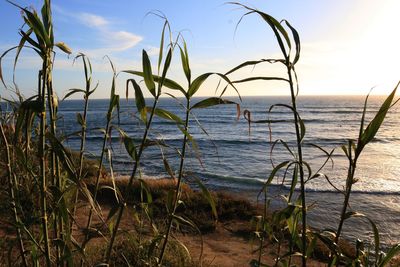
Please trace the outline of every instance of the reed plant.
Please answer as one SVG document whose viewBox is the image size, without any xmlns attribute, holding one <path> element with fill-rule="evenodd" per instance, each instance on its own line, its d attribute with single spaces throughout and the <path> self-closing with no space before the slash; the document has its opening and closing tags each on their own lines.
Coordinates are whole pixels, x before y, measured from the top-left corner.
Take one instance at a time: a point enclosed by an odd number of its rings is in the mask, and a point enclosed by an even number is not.
<svg viewBox="0 0 400 267">
<path fill-rule="evenodd" d="M 40 182 L 40 205 L 42 225 L 41 232 L 43 236 L 44 248 L 44 254 L 46 266 L 51 266 L 52 260 L 51 236 L 49 234 L 48 205 L 48 191 L 49 185 L 55 186 L 59 193 L 63 191 L 63 182 L 61 179 L 57 155 L 53 149 L 49 151 L 50 158 L 46 160 L 46 141 L 49 135 L 56 137 L 56 126 L 58 102 L 57 97 L 53 89 L 52 76 L 52 72 L 54 61 L 54 47 L 58 47 L 64 52 L 70 54 L 71 50 L 63 43 L 54 41 L 51 7 L 50 0 L 45 0 L 41 10 L 41 16 L 34 10 L 32 11 L 11 2 L 10 3 L 20 9 L 27 29 L 22 28 L 20 31 L 21 38 L 19 45 L 6 51 L 16 50 L 16 54 L 14 68 L 16 66 L 20 52 L 26 47 L 26 42 L 29 46 L 42 60 L 42 67 L 39 73 L 38 91 L 34 101 L 26 102 L 35 108 L 40 121 L 40 129 L 38 141 L 38 156 L 40 168 L 40 172 L 38 175 Z M 55 212 L 52 215 L 55 239 L 62 239 L 61 235 L 63 234 L 65 222 L 59 213 Z M 56 247 L 56 260 L 61 262 L 62 245 L 58 244 Z M 48 160 L 51 169 L 47 173 L 46 164 Z M 49 124 L 50 132 L 46 134 L 47 124 Z M 48 113 L 49 119 L 46 118 Z"/>
<path fill-rule="evenodd" d="M 194 140 L 190 133 L 189 126 L 189 121 L 193 110 L 200 108 L 205 108 L 217 105 L 226 104 L 234 104 L 238 105 L 237 103 L 221 98 L 226 88 L 222 91 L 221 97 L 213 97 L 205 99 L 192 105 L 191 101 L 202 85 L 211 75 L 217 75 L 227 82 L 227 83 L 235 88 L 226 75 L 219 73 L 213 73 L 211 72 L 202 74 L 192 80 L 189 58 L 186 42 L 182 37 L 183 42 L 182 46 L 179 46 L 182 68 L 187 81 L 187 89 L 176 82 L 168 79 L 165 85 L 168 88 L 180 91 L 183 95 L 186 103 L 182 104 L 185 110 L 185 117 L 182 119 L 174 115 L 170 117 L 177 125 L 183 136 L 182 147 L 179 153 L 180 161 L 178 169 L 178 177 L 176 178 L 171 171 L 169 172 L 174 180 L 176 179 L 176 188 L 173 193 L 174 195 L 167 204 L 168 218 L 166 233 L 163 236 L 163 241 L 161 247 L 158 263 L 161 267 L 171 232 L 172 226 L 174 222 L 178 224 L 181 223 L 186 224 L 194 228 L 197 228 L 193 222 L 190 219 L 177 215 L 177 210 L 179 203 L 182 203 L 181 198 L 181 191 L 184 175 L 184 166 L 186 154 L 186 150 L 189 142 Z M 200 188 L 210 204 L 215 217 L 217 219 L 217 213 L 215 204 L 209 192 L 199 179 L 197 181 Z"/>
<path fill-rule="evenodd" d="M 330 239 L 318 233 L 314 233 L 309 229 L 307 220 L 306 189 L 306 182 L 319 177 L 324 177 L 330 185 L 334 186 L 327 176 L 321 172 L 324 168 L 328 161 L 332 160 L 333 150 L 328 152 L 317 144 L 306 144 L 322 151 L 326 159 L 315 173 L 309 164 L 303 160 L 303 150 L 306 127 L 297 109 L 297 98 L 299 89 L 295 65 L 299 61 L 301 48 L 299 35 L 295 28 L 286 20 L 279 22 L 271 16 L 254 8 L 236 2 L 231 4 L 244 8 L 246 13 L 242 17 L 238 24 L 242 21 L 243 17 L 253 14 L 258 15 L 272 29 L 282 54 L 282 58 L 264 59 L 244 62 L 226 73 L 228 75 L 245 67 L 264 63 L 277 64 L 283 64 L 287 72 L 287 78 L 269 76 L 251 77 L 236 81 L 232 83 L 242 83 L 256 80 L 281 81 L 288 83 L 290 93 L 291 105 L 283 104 L 276 104 L 271 106 L 267 113 L 271 113 L 275 108 L 287 108 L 293 113 L 293 121 L 296 139 L 296 151 L 292 150 L 286 141 L 279 139 L 271 142 L 271 155 L 279 143 L 294 159 L 281 162 L 276 165 L 272 163 L 273 167 L 261 191 L 264 195 L 264 214 L 256 219 L 256 235 L 260 241 L 258 252 L 258 259 L 254 259 L 251 263 L 255 266 L 262 266 L 261 258 L 264 240 L 267 236 L 278 243 L 275 265 L 284 264 L 284 266 L 291 266 L 293 256 L 297 256 L 295 246 L 301 251 L 302 266 L 306 266 L 308 257 L 312 254 L 318 238 L 330 248 L 333 248 L 330 265 L 340 264 L 342 255 L 338 244 L 344 221 L 352 217 L 366 217 L 360 213 L 352 211 L 347 211 L 353 184 L 358 181 L 354 177 L 358 158 L 366 145 L 372 140 L 383 122 L 390 107 L 398 101 L 393 101 L 397 86 L 387 98 L 374 118 L 364 130 L 367 97 L 365 102 L 357 145 L 351 139 L 347 145 L 341 147 L 349 161 L 349 166 L 345 189 L 343 193 L 345 197 L 337 231 L 329 234 L 335 238 Z M 272 213 L 272 219 L 267 220 L 267 210 L 269 203 L 267 192 L 267 188 L 278 174 L 283 173 L 283 180 L 291 173 L 291 183 L 289 191 L 285 198 L 287 207 Z M 385 257 L 379 249 L 379 233 L 377 227 L 371 218 L 367 218 L 372 227 L 375 241 L 375 265 L 382 263 L 387 264 L 393 256 L 397 253 L 398 245 L 393 246 L 390 250 L 389 257 Z M 280 123 L 280 120 L 268 120 L 255 121 L 251 119 L 251 112 L 246 110 L 244 114 L 249 123 L 255 122 L 260 123 L 268 123 L 271 130 L 271 123 Z M 281 255 L 281 243 L 288 234 L 289 252 Z M 354 264 L 363 257 L 363 262 L 368 262 L 365 258 L 366 252 L 359 249 L 357 259 L 350 260 Z M 299 185 L 299 198 L 296 200 L 294 192 Z M 289 33 L 286 28 L 292 33 L 291 39 Z"/>
<path fill-rule="evenodd" d="M 236 2 L 232 2 L 231 4 L 239 6 L 245 9 L 245 13 L 239 22 L 246 16 L 254 14 L 262 18 L 273 32 L 281 52 L 282 58 L 274 59 L 264 59 L 253 61 L 247 61 L 227 72 L 229 74 L 247 66 L 254 66 L 261 63 L 279 64 L 283 64 L 287 72 L 287 78 L 268 76 L 251 77 L 239 80 L 233 82 L 238 83 L 248 82 L 256 80 L 277 81 L 287 82 L 289 89 L 291 101 L 291 105 L 283 104 L 277 104 L 270 107 L 269 112 L 276 108 L 285 108 L 290 110 L 293 115 L 293 125 L 295 130 L 296 142 L 296 151 L 292 151 L 285 141 L 280 141 L 293 157 L 293 160 L 283 162 L 275 166 L 268 178 L 263 189 L 266 192 L 267 187 L 272 181 L 279 170 L 292 168 L 293 174 L 291 192 L 287 199 L 290 210 L 295 219 L 294 224 L 295 229 L 298 222 L 298 217 L 301 216 L 301 243 L 298 243 L 301 251 L 302 265 L 306 267 L 307 257 L 307 215 L 306 192 L 305 188 L 306 184 L 305 169 L 309 169 L 309 165 L 303 160 L 303 141 L 305 134 L 305 128 L 304 123 L 299 114 L 297 108 L 298 82 L 295 66 L 300 58 L 300 54 L 301 48 L 299 35 L 295 28 L 286 20 L 280 22 L 271 16 L 258 10 Z M 292 194 L 297 185 L 298 180 L 300 188 L 300 197 L 298 203 L 292 204 Z M 296 205 L 300 206 L 301 214 L 294 213 Z M 292 35 L 292 41 L 288 32 L 283 26 L 286 26 L 290 31 Z M 294 45 L 292 54 L 292 46 L 294 42 Z"/>
<path fill-rule="evenodd" d="M 142 154 L 147 145 L 148 137 L 153 119 L 154 115 L 157 110 L 157 106 L 171 61 L 172 57 L 173 45 L 169 46 L 168 51 L 162 68 L 161 70 L 161 65 L 163 58 L 164 43 L 165 29 L 169 30 L 169 24 L 166 19 L 162 32 L 158 64 L 158 75 L 162 70 L 162 76 L 157 75 L 158 78 L 155 81 L 149 57 L 144 49 L 142 53 L 142 64 L 143 70 L 140 74 L 144 79 L 147 89 L 154 98 L 152 107 L 150 108 L 146 107 L 145 101 L 143 95 L 142 90 L 134 79 L 129 79 L 127 82 L 127 87 L 130 81 L 135 89 L 135 99 L 137 108 L 142 120 L 145 124 L 145 129 L 138 150 L 132 139 L 125 135 L 124 138 L 124 143 L 129 154 L 134 159 L 133 168 L 125 192 L 122 192 L 122 197 L 119 201 L 119 208 L 115 211 L 116 215 L 110 213 L 109 217 L 116 216 L 115 223 L 112 228 L 111 237 L 104 258 L 105 263 L 109 263 L 113 247 L 117 234 L 124 210 L 127 204 L 128 193 L 136 177 L 139 167 Z M 159 113 L 168 114 L 164 110 L 158 109 Z M 149 113 L 149 117 L 147 119 L 147 113 Z M 133 71 L 132 74 L 136 74 Z"/>
<path fill-rule="evenodd" d="M 367 108 L 367 104 L 369 96 L 366 97 L 361 118 L 358 138 L 356 141 L 349 139 L 347 145 L 342 145 L 341 148 L 345 155 L 348 161 L 347 176 L 343 192 L 344 198 L 337 230 L 333 231 L 326 230 L 317 236 L 332 250 L 332 254 L 330 262 L 330 266 L 338 265 L 343 263 L 350 264 L 357 266 L 368 266 L 372 264 L 375 266 L 385 266 L 400 250 L 398 243 L 391 247 L 388 254 L 384 254 L 380 246 L 379 230 L 373 219 L 366 216 L 361 212 L 355 211 L 348 211 L 352 190 L 352 186 L 359 181 L 356 177 L 357 164 L 360 156 L 365 148 L 375 137 L 385 119 L 387 114 L 391 107 L 397 103 L 399 99 L 395 100 L 395 94 L 400 83 L 398 83 L 391 93 L 387 97 L 374 117 L 364 129 L 367 120 L 365 119 Z M 363 241 L 356 240 L 356 246 L 357 254 L 355 259 L 348 258 L 342 252 L 339 243 L 345 221 L 351 218 L 356 218 L 365 219 L 370 223 L 374 238 L 374 247 L 373 254 L 366 251 Z M 334 238 L 327 238 L 328 236 Z"/>
<path fill-rule="evenodd" d="M 90 182 L 86 177 L 88 119 L 89 99 L 98 86 L 92 86 L 92 66 L 87 56 L 80 53 L 73 60 L 82 60 L 86 88 L 71 88 L 64 99 L 77 94 L 83 94 L 83 114 L 77 113 L 78 132 L 73 133 L 80 137 L 79 150 L 76 154 L 64 145 L 65 136 L 57 129 L 58 115 L 58 100 L 53 87 L 53 70 L 56 46 L 68 55 L 72 51 L 63 43 L 54 41 L 52 17 L 50 0 L 44 0 L 40 15 L 34 10 L 11 3 L 21 11 L 24 23 L 19 44 L 0 55 L 0 78 L 6 88 L 1 69 L 1 60 L 10 52 L 15 50 L 14 72 L 22 49 L 31 49 L 42 59 L 42 64 L 38 74 L 38 88 L 34 95 L 26 99 L 20 94 L 14 80 L 18 101 L 9 101 L 14 110 L 1 114 L 0 123 L 1 164 L 6 167 L 0 173 L 6 183 L 8 206 L 18 252 L 14 255 L 10 247 L 9 264 L 25 266 L 67 266 L 96 264 L 100 266 L 141 264 L 146 266 L 193 263 L 183 244 L 173 237 L 173 229 L 183 225 L 200 232 L 195 222 L 184 209 L 192 209 L 200 194 L 208 204 L 216 222 L 221 204 L 215 201 L 214 196 L 199 179 L 195 179 L 199 193 L 192 193 L 186 184 L 186 161 L 189 149 L 199 151 L 192 130 L 196 125 L 207 134 L 196 118 L 196 110 L 221 105 L 236 105 L 240 114 L 240 104 L 222 97 L 230 86 L 237 92 L 236 85 L 257 80 L 285 82 L 289 87 L 290 104 L 276 104 L 269 107 L 268 114 L 280 108 L 287 109 L 292 113 L 296 148 L 291 148 L 288 141 L 280 139 L 271 142 L 272 168 L 260 192 L 264 200 L 262 214 L 253 219 L 258 240 L 257 257 L 250 262 L 250 266 L 265 266 L 263 258 L 268 238 L 276 243 L 274 266 L 292 266 L 296 263 L 293 258 L 300 257 L 302 266 L 307 266 L 307 260 L 313 253 L 317 242 L 323 242 L 330 252 L 327 266 L 388 266 L 392 258 L 400 252 L 400 244 L 394 245 L 384 253 L 380 245 L 378 226 L 361 212 L 349 211 L 352 187 L 357 182 L 356 173 L 358 160 L 364 149 L 375 137 L 391 107 L 399 101 L 394 98 L 398 85 L 385 100 L 373 119 L 366 125 L 367 96 L 364 104 L 357 141 L 349 139 L 341 148 L 348 161 L 348 171 L 343 193 L 344 197 L 337 229 L 317 231 L 310 229 L 307 218 L 308 212 L 306 186 L 310 180 L 322 177 L 332 184 L 327 176 L 321 173 L 325 166 L 332 159 L 333 151 L 328 151 L 316 144 L 305 144 L 306 126 L 298 111 L 298 81 L 295 67 L 300 58 L 301 45 L 299 34 L 286 19 L 280 22 L 266 13 L 239 3 L 230 3 L 245 9 L 244 17 L 255 14 L 260 17 L 273 32 L 281 54 L 279 58 L 246 61 L 225 73 L 207 72 L 193 78 L 187 45 L 180 33 L 174 41 L 168 20 L 161 14 L 156 13 L 163 21 L 156 73 L 154 72 L 148 53 L 142 50 L 142 70 L 124 70 L 120 72 L 134 77 L 126 80 L 126 97 L 133 86 L 138 117 L 144 127 L 138 142 L 115 123 L 115 116 L 119 117 L 120 96 L 116 93 L 119 74 L 111 60 L 112 78 L 108 108 L 104 127 L 100 129 L 102 133 L 101 151 L 96 160 L 95 173 Z M 360 241 L 356 241 L 356 256 L 346 256 L 340 245 L 344 222 L 353 217 L 365 219 L 370 223 L 374 237 L 374 247 L 371 253 L 370 245 Z M 155 116 L 174 123 L 182 137 L 180 147 L 176 148 L 177 170 L 173 170 L 163 152 L 164 147 L 171 147 L 159 140 L 152 140 L 152 124 Z M 156 145 L 161 148 L 162 162 L 172 182 L 159 181 L 147 184 L 141 177 L 141 161 L 147 147 Z M 116 181 L 113 176 L 111 147 L 112 133 L 116 128 L 132 161 L 132 172 L 126 181 Z M 262 63 L 281 64 L 286 72 L 285 76 L 258 76 L 232 81 L 230 75 L 244 68 Z M 286 204 L 282 209 L 271 211 L 268 189 L 274 179 L 281 175 L 290 181 L 289 189 L 284 198 Z M 216 75 L 224 85 L 218 96 L 195 101 L 195 97 L 208 79 Z M 304 159 L 303 149 L 307 145 L 317 149 L 326 159 L 316 172 Z M 179 54 L 181 68 L 186 80 L 184 85 L 167 77 L 175 54 Z M 173 97 L 184 112 L 182 117 L 158 106 L 162 95 Z M 135 219 L 133 229 L 121 229 L 123 215 L 131 201 Z M 100 199 L 104 189 L 111 190 L 111 197 L 105 197 L 111 207 L 106 219 L 100 210 Z M 278 163 L 273 161 L 273 152 L 280 145 L 289 155 L 288 159 Z M 87 203 L 88 214 L 83 216 L 85 223 L 82 227 L 78 221 L 79 199 Z M 104 237 L 101 250 L 89 245 L 94 232 Z M 283 120 L 252 121 L 250 110 L 243 113 L 249 123 L 268 123 L 270 128 Z M 110 183 L 105 185 L 101 181 L 107 156 L 109 160 Z M 166 205 L 161 218 L 154 220 L 152 208 Z M 141 79 L 151 97 L 151 105 L 147 105 L 144 92 L 137 78 Z M 169 88 L 184 97 L 182 101 L 164 90 Z M 180 254 L 179 259 L 171 260 L 170 252 Z M 79 231 L 84 232 L 81 240 L 74 239 Z M 95 215 L 101 222 L 101 226 L 95 226 Z M 92 261 L 90 253 L 97 253 L 96 259 Z M 125 247 L 133 251 L 116 251 Z M 153 197 L 160 197 L 157 203 L 153 203 Z M 25 194 L 32 191 L 39 194 Z M 121 231 L 128 234 L 121 237 Z M 103 229 L 107 225 L 109 231 Z"/>
</svg>

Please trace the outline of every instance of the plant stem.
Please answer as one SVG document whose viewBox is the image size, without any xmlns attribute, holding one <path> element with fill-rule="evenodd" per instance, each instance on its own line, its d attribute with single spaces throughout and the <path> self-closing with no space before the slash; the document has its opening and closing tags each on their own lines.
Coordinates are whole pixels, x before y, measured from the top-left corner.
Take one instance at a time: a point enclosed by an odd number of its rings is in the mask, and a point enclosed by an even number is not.
<svg viewBox="0 0 400 267">
<path fill-rule="evenodd" d="M 97 174 L 95 183 L 95 187 L 93 195 L 93 200 L 96 201 L 98 191 L 99 187 L 101 173 L 104 159 L 105 148 L 108 137 L 111 121 L 110 119 L 107 119 L 107 121 L 104 136 L 103 138 L 102 151 L 100 156 L 99 167 Z M 86 232 L 87 230 L 85 237 L 82 247 L 82 249 L 85 249 L 85 245 L 87 242 L 89 238 L 89 229 L 91 225 L 92 221 L 93 213 L 93 208 L 91 205 L 90 208 L 87 222 L 86 227 Z M 81 266 L 83 263 L 83 261 L 81 261 Z"/>
<path fill-rule="evenodd" d="M 57 108 L 55 104 L 55 95 L 53 90 L 52 81 L 52 66 L 51 57 L 49 54 L 49 58 L 46 82 L 47 82 L 47 92 L 48 112 L 50 116 L 50 132 L 53 137 L 56 138 L 56 118 Z M 50 167 L 50 175 L 52 183 L 61 192 L 63 191 L 62 186 L 59 167 L 59 161 L 57 156 L 54 150 L 52 148 L 51 152 Z M 58 207 L 54 207 L 55 212 L 53 212 L 54 219 L 53 223 L 54 233 L 55 238 L 63 240 L 63 235 L 64 227 L 62 219 L 58 211 Z M 60 261 L 61 255 L 60 247 L 57 244 L 56 251 L 57 263 L 62 264 Z M 60 201 L 56 198 L 54 205 Z"/>
<path fill-rule="evenodd" d="M 307 228 L 306 207 L 305 184 L 304 176 L 303 161 L 301 138 L 297 111 L 296 98 L 295 92 L 293 84 L 292 71 L 291 64 L 287 58 L 286 63 L 287 69 L 290 87 L 293 112 L 297 142 L 298 161 L 300 178 L 300 191 L 302 206 L 302 266 L 305 267 L 307 263 L 306 250 L 307 252 L 307 239 L 306 232 Z"/>
<path fill-rule="evenodd" d="M 180 164 L 179 169 L 178 180 L 176 186 L 175 198 L 171 213 L 169 215 L 169 219 L 167 229 L 162 247 L 160 254 L 159 259 L 158 265 L 161 266 L 170 234 L 173 220 L 181 193 L 181 187 L 183 175 L 183 170 L 186 151 L 187 141 L 188 129 L 190 110 L 190 98 L 188 97 L 187 96 L 186 115 L 185 119 L 184 132 L 185 130 L 182 146 Z"/>
<path fill-rule="evenodd" d="M 2 138 L 6 152 L 6 157 L 7 163 L 6 161 L 7 169 L 7 174 L 9 186 L 8 187 L 9 193 L 11 200 L 11 206 L 13 213 L 14 217 L 14 221 L 16 229 L 18 243 L 21 256 L 23 265 L 25 267 L 28 267 L 25 256 L 25 251 L 21 233 L 19 226 L 21 222 L 20 221 L 17 211 L 16 206 L 15 194 L 14 190 L 13 179 L 12 180 L 13 173 L 11 163 L 11 159 L 9 145 L 3 128 L 3 124 L 1 122 L 0 124 L 1 138 Z"/>
<path fill-rule="evenodd" d="M 83 166 L 84 154 L 86 138 L 86 133 L 87 125 L 86 127 L 87 119 L 87 115 L 89 99 L 89 95 L 86 93 L 84 96 L 85 101 L 83 118 L 81 130 L 81 140 L 79 154 L 79 171 L 77 179 L 79 182 L 82 178 L 83 172 Z M 72 213 L 73 218 L 75 218 L 76 209 L 76 205 L 78 201 L 79 193 L 79 189 L 77 188 L 74 199 L 74 203 Z M 87 82 L 86 89 L 87 93 L 90 89 L 90 84 L 91 83 Z M 100 172 L 99 171 L 96 177 L 96 185 L 99 178 L 99 176 Z M 103 152 L 104 150 L 105 144 L 103 141 Z M 101 163 L 99 169 L 101 172 L 101 168 L 102 164 Z M 72 229 L 73 220 L 71 223 L 71 227 Z M 103 155 L 101 156 L 101 160 L 102 162 Z M 106 135 L 105 134 L 104 139 L 106 139 Z M 88 81 L 89 80 L 87 78 L 86 81 Z"/>
<path fill-rule="evenodd" d="M 43 235 L 45 246 L 45 253 L 46 263 L 47 267 L 51 267 L 51 262 L 50 249 L 48 229 L 47 206 L 46 198 L 47 196 L 46 168 L 45 150 L 46 136 L 45 138 L 46 128 L 46 88 L 48 76 L 48 69 L 50 61 L 49 54 L 51 53 L 46 53 L 46 57 L 44 58 L 42 70 L 43 70 L 43 74 L 42 79 L 43 79 L 41 96 L 41 101 L 42 107 L 40 115 L 40 137 L 39 148 L 40 170 L 40 174 L 41 180 L 40 189 L 41 193 L 40 197 L 42 218 L 42 227 Z"/>
<path fill-rule="evenodd" d="M 341 215 L 340 220 L 336 234 L 335 241 L 337 243 L 338 243 L 341 233 L 345 218 L 350 198 L 353 182 L 356 168 L 357 156 L 356 156 L 353 161 L 352 156 L 352 152 L 351 141 L 349 141 L 349 164 L 348 175 L 346 181 L 346 187 L 345 198 L 343 203 Z"/>
<path fill-rule="evenodd" d="M 154 112 L 158 103 L 159 96 L 158 94 L 155 98 L 151 112 L 143 136 L 138 153 L 135 158 L 135 163 L 127 186 L 125 189 L 120 207 L 118 211 L 117 218 L 107 250 L 105 256 L 105 263 L 108 263 L 110 260 L 112 250 L 118 230 L 122 217 L 125 208 L 129 191 L 132 186 L 137 170 L 139 166 L 140 159 L 143 152 L 152 121 L 154 116 Z"/>
</svg>

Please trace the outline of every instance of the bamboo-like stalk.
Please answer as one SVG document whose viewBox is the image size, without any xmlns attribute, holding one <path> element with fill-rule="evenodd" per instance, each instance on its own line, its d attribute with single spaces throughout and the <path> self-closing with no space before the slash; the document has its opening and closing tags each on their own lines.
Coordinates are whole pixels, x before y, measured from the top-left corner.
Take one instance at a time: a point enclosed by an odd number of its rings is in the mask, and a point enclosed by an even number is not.
<svg viewBox="0 0 400 267">
<path fill-rule="evenodd" d="M 87 129 L 87 116 L 89 104 L 89 100 L 91 84 L 91 80 L 88 76 L 86 68 L 85 58 L 82 54 L 82 58 L 85 69 L 86 91 L 85 89 L 84 100 L 84 111 L 82 120 L 81 131 L 81 139 L 79 153 L 79 158 L 78 175 L 77 180 L 79 181 L 82 179 L 83 171 L 84 154 L 85 148 Z M 76 209 L 76 205 L 78 201 L 79 193 L 79 192 L 78 188 L 75 194 L 73 207 L 72 214 L 73 218 L 75 218 Z M 100 174 L 98 171 L 98 175 L 96 177 L 96 182 Z M 104 149 L 105 144 L 103 142 L 103 151 Z M 101 163 L 100 166 L 99 171 L 101 171 L 101 165 L 102 167 Z M 71 221 L 71 226 L 72 228 L 73 221 Z M 103 137 L 106 138 L 106 136 Z M 101 158 L 103 157 L 102 155 Z"/>
<path fill-rule="evenodd" d="M 302 218 L 302 266 L 305 267 L 307 263 L 306 250 L 307 252 L 307 237 L 306 233 L 307 229 L 307 220 L 306 201 L 305 182 L 304 175 L 303 162 L 303 158 L 300 129 L 298 116 L 297 112 L 296 95 L 294 87 L 294 84 L 292 76 L 292 70 L 291 63 L 287 57 L 286 61 L 291 97 L 294 119 L 295 128 L 296 136 L 297 149 L 298 159 L 298 163 L 300 178 L 300 196 L 302 204 L 302 210 L 301 208 Z"/>
<path fill-rule="evenodd" d="M 46 159 L 45 155 L 46 131 L 46 88 L 48 76 L 48 65 L 50 61 L 48 56 L 52 51 L 48 51 L 45 56 L 43 63 L 42 71 L 43 75 L 42 74 L 43 83 L 42 81 L 41 101 L 40 126 L 39 150 L 40 170 L 40 199 L 42 219 L 42 230 L 43 234 L 45 255 L 46 263 L 47 267 L 51 267 L 51 255 L 49 237 L 48 228 L 47 205 L 47 192 L 46 169 Z"/>
<path fill-rule="evenodd" d="M 25 250 L 23 241 L 21 233 L 19 226 L 21 222 L 17 211 L 16 204 L 14 188 L 13 176 L 14 176 L 11 163 L 11 157 L 10 150 L 6 135 L 2 123 L 0 123 L 0 128 L 1 136 L 6 152 L 6 160 L 8 183 L 8 187 L 9 195 L 11 199 L 10 203 L 14 218 L 14 221 L 17 235 L 17 239 L 20 252 L 23 266 L 26 267 L 28 266 L 25 255 Z M 14 179 L 15 181 L 15 176 Z"/>
<path fill-rule="evenodd" d="M 114 244 L 117 233 L 122 217 L 125 208 L 127 204 L 126 201 L 129 191 L 133 184 L 133 182 L 137 172 L 142 154 L 145 147 L 145 144 L 147 140 L 148 135 L 150 131 L 151 124 L 153 119 L 155 110 L 157 106 L 159 98 L 159 93 L 155 98 L 153 105 L 143 136 L 137 155 L 135 158 L 134 166 L 129 179 L 128 184 L 125 189 L 122 200 L 120 203 L 120 208 L 119 208 L 115 225 L 113 229 L 111 238 L 108 247 L 104 256 L 105 263 L 109 263 L 113 246 Z"/>
<path fill-rule="evenodd" d="M 352 142 L 350 140 L 348 144 L 349 152 L 349 159 L 348 174 L 346 180 L 345 197 L 343 203 L 340 219 L 335 238 L 335 243 L 337 243 L 338 244 L 342 230 L 345 219 L 346 214 L 348 205 L 349 204 L 352 187 L 352 186 L 354 182 L 354 178 L 356 167 L 358 157 L 356 155 L 354 159 L 352 159 L 352 145 L 351 147 Z"/>
<path fill-rule="evenodd" d="M 161 266 L 170 234 L 174 217 L 178 203 L 181 193 L 181 187 L 183 175 L 185 155 L 186 153 L 187 140 L 189 119 L 190 113 L 190 98 L 191 97 L 187 96 L 186 111 L 184 129 L 184 135 L 181 152 L 180 159 L 179 172 L 176 186 L 175 191 L 175 198 L 172 209 L 169 214 L 169 218 L 163 244 L 160 252 L 158 265 Z"/>
<path fill-rule="evenodd" d="M 48 112 L 49 116 L 50 132 L 52 136 L 56 138 L 56 129 L 57 111 L 57 107 L 55 101 L 55 94 L 53 90 L 52 81 L 52 67 L 53 65 L 51 57 L 52 51 L 49 51 L 48 59 L 46 83 L 47 91 Z M 58 158 L 54 150 L 51 150 L 50 159 L 50 179 L 53 185 L 57 187 L 61 193 L 63 191 Z M 54 235 L 56 239 L 63 240 L 64 226 L 62 218 L 57 211 L 59 209 L 55 209 L 56 212 L 53 212 L 53 223 Z M 62 257 L 61 256 L 61 251 L 59 246 L 56 246 L 56 262 L 62 265 L 60 261 Z"/>
</svg>

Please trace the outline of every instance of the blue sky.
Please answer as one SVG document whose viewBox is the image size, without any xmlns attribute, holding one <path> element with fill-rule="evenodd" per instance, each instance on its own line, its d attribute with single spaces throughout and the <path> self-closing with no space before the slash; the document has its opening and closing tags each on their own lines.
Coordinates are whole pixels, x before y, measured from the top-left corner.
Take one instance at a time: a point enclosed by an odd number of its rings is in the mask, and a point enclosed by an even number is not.
<svg viewBox="0 0 400 267">
<path fill-rule="evenodd" d="M 108 63 L 103 58 L 106 54 L 112 59 L 118 70 L 130 69 L 141 70 L 141 49 L 147 50 L 155 64 L 163 21 L 155 16 L 145 16 L 148 12 L 159 10 L 167 16 L 175 35 L 181 30 L 187 42 L 192 70 L 195 75 L 210 71 L 225 72 L 244 61 L 277 56 L 279 51 L 272 34 L 264 22 L 255 16 L 245 18 L 235 33 L 235 27 L 244 10 L 217 0 L 186 1 L 182 0 L 118 1 L 71 0 L 67 1 L 52 0 L 56 40 L 66 42 L 74 52 L 69 58 L 61 53 L 57 54 L 54 73 L 54 81 L 57 93 L 61 98 L 69 88 L 84 86 L 82 67 L 79 63 L 72 65 L 74 55 L 79 52 L 83 52 L 89 56 L 93 64 L 94 80 L 100 83 L 94 98 L 108 98 L 112 75 Z M 400 3 L 395 0 L 331 0 L 327 1 L 307 0 L 282 0 L 258 1 L 254 0 L 242 2 L 272 15 L 278 19 L 287 19 L 300 33 L 302 44 L 302 55 L 297 67 L 299 77 L 301 94 L 366 94 L 372 86 L 377 86 L 375 93 L 380 94 L 389 92 L 400 77 L 399 58 L 400 36 L 397 31 L 400 24 L 397 13 L 400 9 Z M 18 30 L 22 21 L 19 10 L 5 1 L 0 1 L 0 49 L 1 53 L 19 42 Z M 26 52 L 21 55 L 21 60 L 17 67 L 17 84 L 26 97 L 33 94 L 40 61 L 33 53 Z M 287 89 L 284 84 L 274 83 L 256 82 L 240 86 L 240 94 L 247 95 L 287 94 Z M 263 65 L 253 70 L 249 69 L 236 74 L 232 78 L 242 78 L 252 75 L 286 75 L 283 70 L 275 66 Z M 13 54 L 3 59 L 3 72 L 7 84 L 12 84 L 12 68 Z M 184 83 L 179 57 L 175 57 L 169 76 Z M 211 81 L 200 91 L 200 95 L 213 95 L 215 87 Z M 32 6 L 39 10 L 42 1 L 19 1 L 15 2 L 23 6 Z M 120 75 L 118 79 L 118 91 L 124 96 L 126 76 Z M 0 95 L 7 96 L 8 92 L 0 86 Z"/>
</svg>

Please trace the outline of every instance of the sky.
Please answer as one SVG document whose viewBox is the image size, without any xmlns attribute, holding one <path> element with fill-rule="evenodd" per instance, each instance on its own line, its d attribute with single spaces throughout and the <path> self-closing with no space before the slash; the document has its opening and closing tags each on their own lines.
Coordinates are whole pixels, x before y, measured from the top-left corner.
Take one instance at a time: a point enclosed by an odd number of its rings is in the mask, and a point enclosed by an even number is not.
<svg viewBox="0 0 400 267">
<path fill-rule="evenodd" d="M 54 85 L 60 98 L 71 88 L 84 88 L 82 64 L 73 60 L 77 53 L 82 52 L 89 56 L 93 66 L 93 81 L 100 83 L 93 98 L 107 98 L 110 93 L 112 74 L 109 64 L 104 56 L 110 57 L 118 71 L 127 70 L 141 70 L 142 49 L 147 50 L 155 70 L 163 22 L 161 18 L 148 13 L 162 12 L 168 19 L 174 36 L 181 32 L 187 43 L 193 77 L 206 72 L 225 72 L 245 61 L 280 57 L 280 50 L 271 31 L 259 17 L 254 15 L 245 17 L 237 27 L 239 21 L 245 10 L 219 0 L 153 0 L 149 1 L 129 0 L 103 1 L 87 0 L 52 0 L 55 40 L 64 42 L 72 48 L 73 54 L 69 56 L 57 51 L 54 69 Z M 328 0 L 324 1 L 312 0 L 253 0 L 241 2 L 273 16 L 278 20 L 286 19 L 296 28 L 300 35 L 302 48 L 300 60 L 296 66 L 301 95 L 365 95 L 374 87 L 373 94 L 388 94 L 400 78 L 400 35 L 398 30 L 400 25 L 400 0 Z M 5 1 L 0 0 L 0 53 L 19 43 L 18 29 L 23 25 L 19 9 Z M 35 93 L 37 73 L 41 66 L 39 58 L 31 52 L 24 50 L 17 65 L 16 80 L 18 87 L 27 98 Z M 287 84 L 276 82 L 252 82 L 237 86 L 241 95 L 289 95 Z M 265 64 L 257 67 L 245 69 L 231 76 L 232 80 L 261 75 L 285 77 L 286 71 L 277 65 Z M 167 77 L 186 85 L 178 52 L 174 57 Z M 14 53 L 10 53 L 2 59 L 3 75 L 7 85 L 12 86 Z M 199 96 L 214 95 L 218 79 L 213 79 L 199 90 Z M 125 81 L 131 76 L 118 74 L 117 92 L 125 96 Z M 42 2 L 38 0 L 14 1 L 20 5 L 40 9 Z M 9 97 L 10 91 L 0 86 L 0 96 Z M 228 90 L 225 94 L 234 95 L 234 90 Z"/>
</svg>

